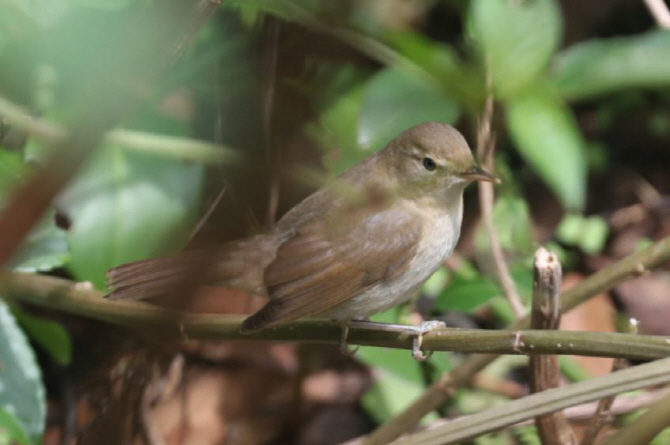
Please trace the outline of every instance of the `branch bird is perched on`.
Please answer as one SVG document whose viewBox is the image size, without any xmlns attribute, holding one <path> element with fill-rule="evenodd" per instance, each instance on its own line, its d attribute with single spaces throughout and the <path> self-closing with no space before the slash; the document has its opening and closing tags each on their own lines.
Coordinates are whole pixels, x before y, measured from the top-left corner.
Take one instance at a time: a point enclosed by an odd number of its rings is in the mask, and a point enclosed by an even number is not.
<svg viewBox="0 0 670 445">
<path fill-rule="evenodd" d="M 305 199 L 285 214 L 273 229 L 266 234 L 206 249 L 185 251 L 172 256 L 125 264 L 109 271 L 110 298 L 118 299 L 150 297 L 168 293 L 178 281 L 197 276 L 197 284 L 221 285 L 268 297 L 271 301 L 244 321 L 240 331 L 249 332 L 307 317 L 323 317 L 336 320 L 346 328 L 352 323 L 407 300 L 451 254 L 459 238 L 462 218 L 462 199 L 465 186 L 472 180 L 497 181 L 495 177 L 478 167 L 464 138 L 456 129 L 444 123 L 430 122 L 414 127 L 400 134 L 384 148 L 342 174 L 329 184 Z M 418 344 L 414 352 L 415 357 L 422 357 Z M 412 331 L 420 336 L 425 329 Z"/>
</svg>

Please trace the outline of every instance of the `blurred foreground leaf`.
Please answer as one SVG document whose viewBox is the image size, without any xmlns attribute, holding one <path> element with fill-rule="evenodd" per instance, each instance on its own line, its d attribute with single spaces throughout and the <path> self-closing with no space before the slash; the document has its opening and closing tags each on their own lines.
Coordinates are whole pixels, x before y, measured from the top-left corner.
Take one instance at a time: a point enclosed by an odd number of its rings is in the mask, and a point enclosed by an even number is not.
<svg viewBox="0 0 670 445">
<path fill-rule="evenodd" d="M 9 267 L 15 270 L 23 272 L 38 272 L 51 270 L 55 268 L 63 266 L 67 261 L 69 257 L 66 235 L 66 233 L 55 225 L 53 212 L 49 212 L 31 231 L 23 241 L 19 249 L 12 257 L 9 263 Z"/>
<path fill-rule="evenodd" d="M 13 444 L 30 445 L 31 443 L 19 422 L 15 417 L 2 407 L 0 407 L 0 444 L 5 445 Z"/>
<path fill-rule="evenodd" d="M 358 126 L 358 142 L 364 150 L 375 150 L 380 149 L 401 132 L 418 124 L 429 121 L 437 121 L 449 123 L 453 123 L 458 116 L 458 108 L 455 102 L 440 89 L 402 70 L 395 68 L 386 68 L 372 78 L 368 83 L 363 94 Z"/>
<path fill-rule="evenodd" d="M 556 94 L 547 87 L 537 86 L 522 95 L 517 96 L 506 102 L 507 124 L 521 154 L 540 176 L 553 190 L 567 209 L 578 210 L 584 206 L 587 169 L 584 141 L 571 112 Z"/>
<path fill-rule="evenodd" d="M 18 326 L 6 303 L 0 299 L 0 356 L 2 360 L 2 366 L 0 366 L 0 407 L 16 418 L 23 430 L 33 441 L 37 441 L 43 433 L 46 415 L 45 392 L 41 378 L 41 373 L 33 352 L 24 333 Z"/>
<path fill-rule="evenodd" d="M 560 94 L 570 100 L 576 100 L 591 97 L 620 89 L 633 87 L 654 88 L 670 86 L 670 31 L 654 31 L 642 35 L 593 40 L 576 44 L 558 54 L 553 72 L 553 77 Z"/>
<path fill-rule="evenodd" d="M 552 54 L 558 45 L 561 31 L 561 16 L 557 4 L 552 0 L 517 1 L 503 0 L 474 0 L 472 4 L 472 21 L 474 37 L 482 53 L 487 71 L 491 78 L 496 95 L 501 98 L 507 98 L 518 93 L 533 82 L 545 68 Z"/>
<path fill-rule="evenodd" d="M 67 246 L 64 232 L 55 225 L 53 212 L 49 212 L 31 231 L 23 241 L 19 249 L 12 257 L 8 265 L 9 268 L 24 272 L 33 272 L 50 270 L 64 265 L 68 258 Z M 0 204 L 4 202 L 5 196 L 13 191 L 14 187 L 18 185 L 29 169 L 23 161 L 22 156 L 18 153 L 0 150 Z"/>
<path fill-rule="evenodd" d="M 11 311 L 22 327 L 32 340 L 43 348 L 44 348 L 59 365 L 66 366 L 70 363 L 72 354 L 72 344 L 70 336 L 65 328 L 59 323 L 40 317 L 33 316 L 14 306 Z"/>
<path fill-rule="evenodd" d="M 203 170 L 202 166 L 149 154 L 128 151 L 121 148 L 108 146 L 101 149 L 87 167 L 59 199 L 60 206 L 73 222 L 68 234 L 71 258 L 68 266 L 78 280 L 92 282 L 98 288 L 104 288 L 106 270 L 116 265 L 161 254 L 182 245 L 193 221 L 199 204 Z"/>
</svg>

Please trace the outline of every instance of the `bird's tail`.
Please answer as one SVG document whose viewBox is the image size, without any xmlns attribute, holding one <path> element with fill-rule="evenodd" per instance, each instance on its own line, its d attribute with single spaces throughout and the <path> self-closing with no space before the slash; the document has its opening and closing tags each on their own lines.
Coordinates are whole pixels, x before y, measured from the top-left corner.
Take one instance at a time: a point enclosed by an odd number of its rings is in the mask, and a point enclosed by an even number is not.
<svg viewBox="0 0 670 445">
<path fill-rule="evenodd" d="M 131 299 L 135 300 L 174 294 L 202 285 L 220 285 L 226 287 L 231 287 L 252 293 L 263 292 L 263 264 L 273 257 L 272 253 L 264 251 L 264 245 L 258 237 L 202 249 L 187 250 L 168 256 L 128 263 L 115 267 L 107 272 L 109 293 L 107 297 L 114 300 Z"/>
</svg>

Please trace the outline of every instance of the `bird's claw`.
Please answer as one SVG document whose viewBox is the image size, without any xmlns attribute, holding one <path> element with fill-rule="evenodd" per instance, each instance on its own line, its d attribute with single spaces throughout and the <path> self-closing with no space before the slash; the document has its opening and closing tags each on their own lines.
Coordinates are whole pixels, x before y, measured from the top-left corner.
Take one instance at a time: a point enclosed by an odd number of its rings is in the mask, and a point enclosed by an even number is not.
<svg viewBox="0 0 670 445">
<path fill-rule="evenodd" d="M 413 339 L 412 350 L 412 357 L 416 360 L 420 362 L 428 360 L 432 355 L 433 351 L 428 352 L 428 354 L 424 354 L 421 348 L 424 335 L 433 330 L 441 328 L 446 328 L 446 324 L 442 321 L 436 320 L 422 322 L 420 326 L 418 326 L 416 335 Z"/>
<path fill-rule="evenodd" d="M 359 348 L 358 346 L 351 348 L 348 346 L 347 341 L 349 330 L 348 326 L 344 325 L 342 327 L 340 341 L 339 346 L 340 352 L 344 355 L 349 356 L 353 356 L 357 352 Z"/>
</svg>

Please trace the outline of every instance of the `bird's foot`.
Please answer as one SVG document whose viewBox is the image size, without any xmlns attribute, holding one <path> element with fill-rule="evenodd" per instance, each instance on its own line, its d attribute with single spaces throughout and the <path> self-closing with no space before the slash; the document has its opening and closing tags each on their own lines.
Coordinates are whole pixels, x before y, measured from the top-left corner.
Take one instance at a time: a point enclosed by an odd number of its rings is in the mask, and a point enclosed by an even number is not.
<svg viewBox="0 0 670 445">
<path fill-rule="evenodd" d="M 423 336 L 433 330 L 446 327 L 445 323 L 437 320 L 425 321 L 418 326 L 397 324 L 380 323 L 360 320 L 351 320 L 347 325 L 343 325 L 342 330 L 342 336 L 340 342 L 340 350 L 345 354 L 352 355 L 352 353 L 348 348 L 346 343 L 349 327 L 354 327 L 359 329 L 378 330 L 383 331 L 398 332 L 413 337 L 412 348 L 412 357 L 418 361 L 425 361 L 431 357 L 432 351 L 425 355 L 421 349 Z"/>
<path fill-rule="evenodd" d="M 359 348 L 358 346 L 350 348 L 347 342 L 349 331 L 349 325 L 341 325 L 341 335 L 339 345 L 340 352 L 344 355 L 349 356 L 353 356 L 357 352 Z"/>
<path fill-rule="evenodd" d="M 415 360 L 420 361 L 425 361 L 429 359 L 432 355 L 434 351 L 427 352 L 429 354 L 424 354 L 421 348 L 424 335 L 435 329 L 446 328 L 446 324 L 442 321 L 436 320 L 432 320 L 430 321 L 424 321 L 417 327 L 417 333 L 413 339 L 412 350 L 412 356 Z"/>
</svg>

